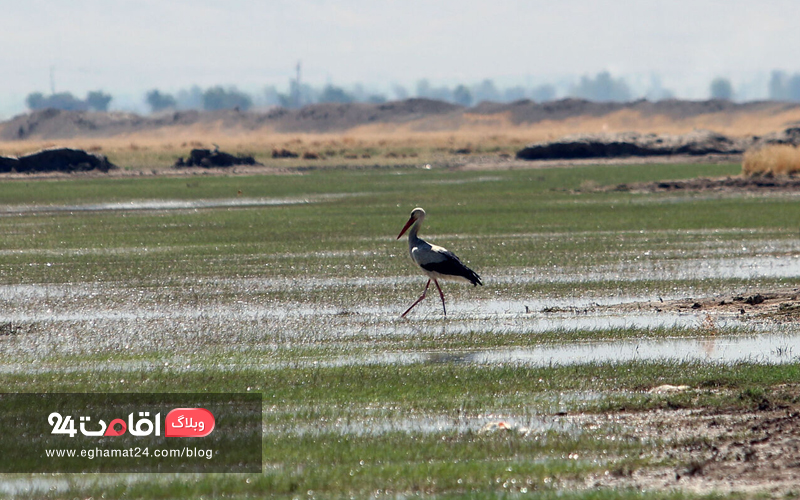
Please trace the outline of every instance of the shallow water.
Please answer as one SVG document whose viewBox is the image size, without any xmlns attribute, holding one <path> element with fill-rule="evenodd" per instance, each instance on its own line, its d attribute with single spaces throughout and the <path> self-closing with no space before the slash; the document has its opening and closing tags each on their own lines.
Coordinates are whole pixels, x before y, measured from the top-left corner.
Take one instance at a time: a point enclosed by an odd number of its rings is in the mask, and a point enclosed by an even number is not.
<svg viewBox="0 0 800 500">
<path fill-rule="evenodd" d="M 522 434 L 552 431 L 577 434 L 580 430 L 580 426 L 563 419 L 544 416 L 521 416 L 510 413 L 504 413 L 455 418 L 441 415 L 420 415 L 400 417 L 388 417 L 381 415 L 372 416 L 366 415 L 355 419 L 340 419 L 324 424 L 269 425 L 264 428 L 265 434 L 279 434 L 288 432 L 299 435 L 309 434 L 314 435 L 331 432 L 344 435 L 378 435 L 393 432 L 418 433 L 428 434 L 453 432 L 461 434 L 469 432 L 478 433 L 489 422 L 503 421 L 508 424 L 514 432 Z"/>
<path fill-rule="evenodd" d="M 11 497 L 24 496 L 32 496 L 35 494 L 43 496 L 51 495 L 54 493 L 63 493 L 69 491 L 73 482 L 71 479 L 54 477 L 47 475 L 43 475 L 27 478 L 19 478 L 0 480 L 0 494 Z"/>
<path fill-rule="evenodd" d="M 214 208 L 232 208 L 285 205 L 313 203 L 357 195 L 348 193 L 336 193 L 307 196 L 302 198 L 250 198 L 246 197 L 210 199 L 177 200 L 173 199 L 149 200 L 137 200 L 125 202 L 112 202 L 91 204 L 69 205 L 0 205 L 0 216 L 16 215 L 21 214 L 28 215 L 38 213 L 78 212 L 115 211 L 131 211 L 148 210 L 163 211 Z"/>
<path fill-rule="evenodd" d="M 648 340 L 634 339 L 587 342 L 576 342 L 558 345 L 545 345 L 528 348 L 414 352 L 410 351 L 384 352 L 352 356 L 344 356 L 310 362 L 313 366 L 338 366 L 384 364 L 447 363 L 490 365 L 518 365 L 541 366 L 613 362 L 648 361 L 713 362 L 722 363 L 750 362 L 775 364 L 797 362 L 800 354 L 800 334 L 763 334 L 746 337 L 733 337 Z M 284 366 L 296 366 L 298 362 L 291 362 Z"/>
<path fill-rule="evenodd" d="M 570 268 L 536 268 L 520 269 L 518 273 L 490 277 L 486 281 L 496 283 L 584 283 L 610 281 L 622 281 L 626 282 L 725 279 L 800 278 L 800 255 L 761 255 L 757 256 L 667 259 L 645 258 L 628 260 L 613 264 L 594 265 L 590 268 L 577 270 Z"/>
<path fill-rule="evenodd" d="M 371 342 L 379 342 L 388 352 L 351 359 L 323 356 L 322 363 L 390 363 L 425 362 L 432 353 L 403 352 L 398 349 L 435 336 L 464 336 L 476 333 L 514 336 L 514 343 L 530 335 L 531 345 L 540 344 L 537 335 L 556 332 L 642 329 L 701 328 L 707 312 L 669 313 L 646 309 L 628 313 L 610 310 L 607 306 L 684 298 L 694 295 L 681 281 L 693 284 L 716 279 L 788 279 L 800 277 L 800 247 L 792 240 L 708 241 L 699 230 L 696 250 L 703 258 L 645 250 L 639 255 L 609 264 L 572 267 L 531 267 L 503 268 L 484 274 L 485 286 L 474 289 L 446 284 L 448 316 L 444 319 L 438 296 L 433 292 L 404 319 L 398 318 L 424 287 L 425 278 L 412 271 L 402 276 L 377 276 L 373 267 L 353 277 L 301 275 L 290 277 L 199 278 L 170 281 L 168 286 L 147 282 L 137 285 L 109 281 L 57 284 L 0 285 L 0 357 L 6 359 L 106 353 L 162 353 L 166 356 L 255 349 L 312 347 L 333 353 L 351 347 L 369 350 Z M 752 359 L 785 363 L 784 347 L 794 350 L 797 338 L 769 340 L 775 325 L 753 324 L 735 315 L 713 314 L 713 321 L 718 329 L 748 329 L 762 334 L 762 343 L 742 344 L 739 336 L 707 353 L 692 340 L 648 341 L 569 345 L 455 354 L 474 363 L 570 363 L 591 360 L 669 359 L 703 359 L 724 362 Z M 385 251 L 334 251 L 268 255 L 272 259 L 303 257 L 346 264 L 352 256 L 367 260 L 386 258 Z M 615 290 L 637 281 L 669 282 L 670 294 L 620 296 Z M 232 199 L 195 201 L 193 207 L 304 202 L 308 200 Z M 556 296 L 530 291 L 552 283 L 574 283 L 572 296 Z M 132 204 L 110 204 L 101 206 L 83 205 L 83 209 L 124 210 Z M 142 202 L 133 209 L 160 209 L 157 202 Z M 553 237 L 549 235 L 518 234 L 518 238 Z M 190 206 L 176 202 L 166 209 L 184 209 Z"/>
<path fill-rule="evenodd" d="M 699 327 L 706 314 L 643 311 L 620 313 L 596 306 L 652 301 L 653 297 L 587 297 L 454 300 L 448 302 L 448 317 L 443 318 L 438 297 L 432 297 L 418 306 L 406 319 L 399 318 L 407 302 L 387 304 L 384 299 L 336 306 L 318 298 L 313 302 L 270 299 L 273 291 L 301 289 L 311 300 L 321 290 L 332 288 L 346 297 L 352 283 L 369 283 L 370 279 L 341 280 L 309 278 L 305 279 L 201 280 L 188 283 L 185 288 L 129 287 L 116 283 L 49 285 L 0 285 L 0 299 L 5 305 L 0 311 L 0 325 L 7 325 L 5 334 L 0 335 L 0 353 L 7 359 L 102 353 L 199 353 L 210 349 L 220 351 L 274 346 L 340 349 L 379 341 L 388 348 L 432 335 L 455 336 L 486 332 L 496 335 L 531 336 L 531 343 L 537 343 L 537 335 L 550 332 Z M 715 316 L 716 327 L 723 328 L 744 326 L 736 316 Z M 387 289 L 398 283 L 419 278 L 384 278 Z"/>
<path fill-rule="evenodd" d="M 403 365 L 423 363 L 448 363 L 486 365 L 518 365 L 541 366 L 612 362 L 648 361 L 704 362 L 723 363 L 750 362 L 776 364 L 797 362 L 800 354 L 800 333 L 785 332 L 781 333 L 765 333 L 742 336 L 714 336 L 691 338 L 635 339 L 566 342 L 561 344 L 548 343 L 526 347 L 475 349 L 449 349 L 445 351 L 417 350 L 370 349 L 371 342 L 337 343 L 330 353 L 282 361 L 265 361 L 270 355 L 252 356 L 253 361 L 232 361 L 217 357 L 192 361 L 191 357 L 177 357 L 173 354 L 158 361 L 121 361 L 111 360 L 85 363 L 67 368 L 34 362 L 17 363 L 9 356 L 0 365 L 0 373 L 38 373 L 56 370 L 60 372 L 87 372 L 105 370 L 125 372 L 166 368 L 182 371 L 198 371 L 211 366 L 225 370 L 257 369 L 264 370 L 292 367 L 325 367 L 375 365 Z M 349 348 L 367 349 L 359 354 L 347 355 L 333 354 Z M 123 350 L 130 350 L 133 338 L 125 338 L 128 343 Z M 201 349 L 192 355 L 211 355 Z M 459 335 L 447 329 L 442 335 Z M 168 342 L 161 342 L 162 349 L 170 347 Z M 173 343 L 174 347 L 180 348 L 180 343 Z M 249 343 L 249 349 L 257 347 Z"/>
<path fill-rule="evenodd" d="M 781 363 L 796 362 L 800 353 L 800 334 L 781 334 L 777 335 L 762 335 L 747 337 L 710 337 L 691 339 L 635 340 L 578 343 L 569 345 L 539 347 L 530 349 L 493 350 L 471 353 L 467 361 L 480 364 L 498 364 L 507 363 L 543 366 L 554 364 L 566 364 L 596 362 L 657 361 L 667 360 L 686 361 L 702 361 L 732 363 L 739 362 L 752 362 L 776 364 Z"/>
</svg>

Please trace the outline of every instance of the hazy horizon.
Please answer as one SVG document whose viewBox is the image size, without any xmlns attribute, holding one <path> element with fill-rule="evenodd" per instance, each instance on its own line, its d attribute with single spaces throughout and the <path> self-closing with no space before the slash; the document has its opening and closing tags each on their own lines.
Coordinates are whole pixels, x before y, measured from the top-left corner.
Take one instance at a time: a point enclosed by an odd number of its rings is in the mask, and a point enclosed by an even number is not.
<svg viewBox="0 0 800 500">
<path fill-rule="evenodd" d="M 680 98 L 708 98 L 710 81 L 717 76 L 731 79 L 738 100 L 766 98 L 770 71 L 800 72 L 800 65 L 793 56 L 800 48 L 800 36 L 793 20 L 800 18 L 800 4 L 789 0 L 775 0 L 757 5 L 743 0 L 712 0 L 659 2 L 646 0 L 531 2 L 502 1 L 376 2 L 353 0 L 347 3 L 309 0 L 262 2 L 244 0 L 225 2 L 215 0 L 131 1 L 73 0 L 69 2 L 0 0 L 7 28 L 0 32 L 1 62 L 8 72 L 0 82 L 0 118 L 25 110 L 24 97 L 32 91 L 50 93 L 52 72 L 55 90 L 82 96 L 88 91 L 101 89 L 113 95 L 112 109 L 144 109 L 143 94 L 154 87 L 170 93 L 193 86 L 233 85 L 251 94 L 271 85 L 285 91 L 301 60 L 303 81 L 319 87 L 331 83 L 346 89 L 358 84 L 392 98 L 391 87 L 401 84 L 413 95 L 417 81 L 427 79 L 434 85 L 474 84 L 489 78 L 500 88 L 552 84 L 563 90 L 583 77 L 607 71 L 626 80 L 635 99 L 657 85 Z"/>
</svg>

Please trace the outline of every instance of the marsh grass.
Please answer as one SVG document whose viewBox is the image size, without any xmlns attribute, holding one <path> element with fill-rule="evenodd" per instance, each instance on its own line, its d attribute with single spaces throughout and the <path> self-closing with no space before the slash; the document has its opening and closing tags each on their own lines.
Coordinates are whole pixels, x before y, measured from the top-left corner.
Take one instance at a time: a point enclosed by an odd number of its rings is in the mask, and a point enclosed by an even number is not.
<svg viewBox="0 0 800 500">
<path fill-rule="evenodd" d="M 797 173 L 800 169 L 800 150 L 797 146 L 789 145 L 772 145 L 757 149 L 748 151 L 744 155 L 742 167 L 742 173 L 748 176 L 769 174 L 772 175 L 789 175 Z"/>
<path fill-rule="evenodd" d="M 142 281 L 179 282 L 187 277 L 212 276 L 269 276 L 369 277 L 414 275 L 401 243 L 393 240 L 398 226 L 413 206 L 424 206 L 431 216 L 423 235 L 456 250 L 465 261 L 492 274 L 535 266 L 585 268 L 637 257 L 654 250 L 687 254 L 687 247 L 701 257 L 710 237 L 720 245 L 760 238 L 789 238 L 798 211 L 792 199 L 777 197 L 734 199 L 663 199 L 663 203 L 636 204 L 643 195 L 613 193 L 573 194 L 562 190 L 580 185 L 587 178 L 606 184 L 680 176 L 733 173 L 736 165 L 648 166 L 638 167 L 607 167 L 494 172 L 488 181 L 484 173 L 410 169 L 353 171 L 316 171 L 297 176 L 206 177 L 193 179 L 171 178 L 78 179 L 65 181 L 16 181 L 0 183 L 0 199 L 11 208 L 10 216 L 0 217 L 0 276 L 5 282 Z M 257 207 L 172 210 L 69 211 L 14 214 L 13 206 L 73 205 L 144 200 L 235 199 L 240 191 L 249 198 L 279 199 L 334 195 L 339 197 L 299 204 Z M 441 181 L 459 181 L 443 188 Z"/>
<path fill-rule="evenodd" d="M 422 464 L 411 470 L 398 467 L 391 470 L 392 476 L 388 478 L 382 475 L 372 478 L 368 475 L 375 467 L 367 464 L 353 468 L 340 468 L 333 476 L 328 469 L 314 484 L 323 484 L 320 489 L 305 489 L 312 484 L 303 477 L 286 479 L 272 472 L 262 475 L 237 474 L 233 475 L 182 475 L 176 478 L 166 478 L 161 475 L 140 475 L 119 478 L 114 475 L 93 476 L 89 475 L 69 481 L 71 491 L 74 495 L 87 498 L 96 495 L 111 499 L 120 498 L 244 498 L 264 497 L 264 492 L 273 492 L 271 498 L 297 498 L 301 496 L 333 498 L 392 496 L 434 496 L 445 499 L 469 498 L 502 499 L 517 498 L 522 495 L 531 495 L 544 500 L 670 500 L 697 499 L 717 500 L 743 497 L 718 493 L 699 494 L 673 490 L 651 490 L 598 488 L 565 490 L 557 477 L 548 476 L 544 467 L 532 465 L 515 466 L 518 462 L 493 464 L 477 463 L 472 467 L 462 462 L 449 464 L 443 463 Z M 37 490 L 18 494 L 14 498 L 72 498 L 54 488 L 48 492 Z M 585 466 L 565 461 L 561 469 L 570 470 L 573 476 L 579 476 Z M 399 484 L 409 483 L 406 488 L 386 488 L 386 483 Z M 482 473 L 482 468 L 489 466 L 496 475 L 488 477 Z M 433 479 L 444 475 L 455 479 L 442 482 Z M 353 476 L 344 480 L 338 479 L 341 474 L 349 475 L 352 470 Z M 479 482 L 469 479 L 477 473 Z M 329 480 L 330 487 L 325 487 L 323 480 Z M 636 460 L 629 460 L 631 466 L 636 466 Z M 471 487 L 465 487 L 465 479 Z"/>
<path fill-rule="evenodd" d="M 485 493 L 559 490 L 568 498 L 579 493 L 562 489 L 592 474 L 602 474 L 607 470 L 635 470 L 658 465 L 659 440 L 642 441 L 625 437 L 624 429 L 603 426 L 591 429 L 538 430 L 524 438 L 513 432 L 484 435 L 476 431 L 457 432 L 445 429 L 422 432 L 409 428 L 379 430 L 387 417 L 432 415 L 455 419 L 486 414 L 485 421 L 497 414 L 525 422 L 527 417 L 562 411 L 598 412 L 635 411 L 662 408 L 756 408 L 766 395 L 775 403 L 791 402 L 792 392 L 784 396 L 762 389 L 798 379 L 798 365 L 767 366 L 758 364 L 652 363 L 633 362 L 535 368 L 432 365 L 308 368 L 216 370 L 210 367 L 199 373 L 164 368 L 120 372 L 100 370 L 82 374 L 57 371 L 36 374 L 35 378 L 3 374 L 2 381 L 6 390 L 65 392 L 69 391 L 160 392 L 175 390 L 220 392 L 252 390 L 263 393 L 268 431 L 263 442 L 265 473 L 251 476 L 207 475 L 194 478 L 149 476 L 145 481 L 113 480 L 93 482 L 75 479 L 64 496 L 55 490 L 47 496 L 57 498 L 79 494 L 109 498 L 195 495 L 236 497 L 257 494 L 289 496 L 310 490 L 321 496 L 368 495 L 378 490 L 402 493 Z M 687 393 L 664 396 L 644 393 L 652 384 L 687 384 L 695 388 Z M 342 433 L 331 428 L 337 422 L 347 422 L 365 433 Z M 602 394 L 599 398 L 570 397 L 571 392 Z M 606 494 L 615 499 L 624 492 L 609 490 Z M 307 425 L 313 432 L 294 431 Z"/>
<path fill-rule="evenodd" d="M 241 364 L 232 369 L 209 367 L 201 371 L 165 366 L 125 370 L 106 370 L 66 373 L 59 369 L 42 371 L 34 376 L 18 373 L 2 374 L 5 387 L 15 392 L 87 392 L 94 388 L 99 392 L 244 392 L 249 390 L 264 393 L 265 404 L 279 404 L 288 407 L 316 405 L 344 408 L 348 405 L 395 404 L 400 408 L 447 412 L 460 408 L 480 411 L 499 406 L 525 405 L 532 397 L 557 394 L 562 391 L 620 392 L 624 391 L 643 392 L 661 384 L 687 385 L 700 391 L 739 391 L 778 387 L 788 380 L 799 380 L 800 365 L 793 363 L 778 365 L 745 362 L 728 364 L 674 361 L 652 362 L 631 361 L 622 363 L 606 363 L 590 362 L 571 365 L 536 366 L 524 365 L 490 365 L 442 363 L 418 363 L 403 365 L 288 366 L 273 368 Z M 721 397 L 732 405 L 752 405 L 752 398 L 739 398 L 738 393 Z M 649 401 L 658 401 L 661 395 L 646 395 Z M 587 402 L 579 402 L 581 409 L 586 409 Z"/>
</svg>

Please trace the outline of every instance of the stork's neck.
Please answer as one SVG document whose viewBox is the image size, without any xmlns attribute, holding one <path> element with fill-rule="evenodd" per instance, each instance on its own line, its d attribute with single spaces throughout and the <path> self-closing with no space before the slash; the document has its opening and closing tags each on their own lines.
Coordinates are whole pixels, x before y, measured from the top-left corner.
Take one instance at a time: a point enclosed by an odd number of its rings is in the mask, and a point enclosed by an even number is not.
<svg viewBox="0 0 800 500">
<path fill-rule="evenodd" d="M 420 239 L 418 236 L 418 232 L 420 228 L 422 223 L 422 219 L 417 219 L 414 223 L 410 228 L 408 232 L 408 236 L 409 246 L 416 246 L 416 244 Z"/>
</svg>

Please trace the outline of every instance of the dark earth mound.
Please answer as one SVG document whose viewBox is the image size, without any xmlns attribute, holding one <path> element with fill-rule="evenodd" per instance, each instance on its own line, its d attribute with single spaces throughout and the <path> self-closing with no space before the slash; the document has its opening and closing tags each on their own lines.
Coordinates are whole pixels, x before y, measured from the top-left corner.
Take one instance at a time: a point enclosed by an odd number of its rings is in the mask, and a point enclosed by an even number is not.
<svg viewBox="0 0 800 500">
<path fill-rule="evenodd" d="M 284 148 L 274 148 L 272 152 L 272 158 L 297 158 L 299 155 L 296 153 Z"/>
<path fill-rule="evenodd" d="M 530 145 L 517 152 L 517 158 L 526 160 L 604 158 L 627 156 L 705 155 L 710 154 L 741 154 L 754 143 L 754 139 L 733 139 L 711 131 L 699 130 L 683 135 L 640 134 L 633 132 L 614 134 L 584 134 L 569 136 L 557 140 Z"/>
<path fill-rule="evenodd" d="M 528 146 L 517 152 L 517 158 L 527 160 L 602 158 L 666 156 L 738 155 L 749 149 L 772 144 L 783 144 L 800 145 L 800 127 L 791 127 L 783 131 L 761 136 L 750 136 L 741 138 L 729 137 L 709 130 L 698 130 L 682 135 L 658 134 L 643 134 L 632 132 L 609 134 L 578 134 L 551 141 L 533 144 Z"/>
<path fill-rule="evenodd" d="M 48 172 L 77 172 L 96 171 L 107 172 L 118 167 L 109 162 L 105 156 L 92 154 L 85 151 L 66 148 L 44 150 L 17 158 L 11 157 L 0 157 L 0 173 L 8 173 L 12 172 L 21 173 Z"/>
<path fill-rule="evenodd" d="M 206 168 L 223 167 L 229 167 L 239 165 L 259 165 L 252 156 L 236 156 L 222 151 L 205 149 L 192 149 L 187 160 L 179 158 L 174 165 L 175 168 L 198 167 Z"/>
</svg>

